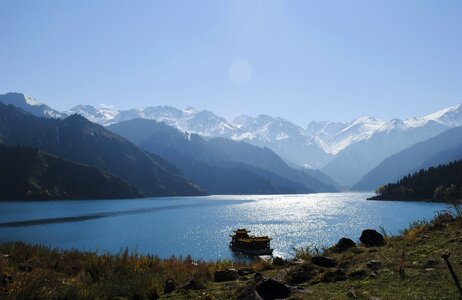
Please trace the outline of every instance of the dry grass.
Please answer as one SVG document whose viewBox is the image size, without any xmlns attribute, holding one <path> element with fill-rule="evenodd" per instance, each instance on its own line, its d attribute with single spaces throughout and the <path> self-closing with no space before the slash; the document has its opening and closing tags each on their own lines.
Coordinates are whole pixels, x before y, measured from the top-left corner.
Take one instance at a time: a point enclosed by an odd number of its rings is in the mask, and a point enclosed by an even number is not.
<svg viewBox="0 0 462 300">
<path fill-rule="evenodd" d="M 211 281 L 213 274 L 216 270 L 234 267 L 240 267 L 244 265 L 225 260 L 213 262 L 194 261 L 189 257 L 172 257 L 168 259 L 161 259 L 157 257 L 141 255 L 125 251 L 116 255 L 110 254 L 99 255 L 94 252 L 69 251 L 53 249 L 41 246 L 32 246 L 19 242 L 0 245 L 0 252 L 2 256 L 8 256 L 0 260 L 1 271 L 0 276 L 12 276 L 12 282 L 0 285 L 0 299 L 110 299 L 116 297 L 124 297 L 130 299 L 155 299 L 163 290 L 166 279 L 172 278 L 180 285 L 192 279 L 205 283 Z"/>
</svg>

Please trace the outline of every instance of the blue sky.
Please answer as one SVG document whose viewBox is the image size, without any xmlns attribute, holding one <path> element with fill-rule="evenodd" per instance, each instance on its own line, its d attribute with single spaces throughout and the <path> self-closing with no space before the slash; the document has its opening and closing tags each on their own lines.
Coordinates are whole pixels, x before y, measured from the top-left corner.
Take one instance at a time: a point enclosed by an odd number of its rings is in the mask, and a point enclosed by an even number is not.
<svg viewBox="0 0 462 300">
<path fill-rule="evenodd" d="M 462 102 L 462 1 L 291 1 L 265 1 L 261 0 L 225 1 L 21 1 L 0 2 L 0 93 L 11 91 L 23 92 L 59 109 L 67 109 L 78 104 L 112 104 L 119 108 L 127 108 L 166 104 L 182 108 L 190 106 L 210 110 L 229 119 L 241 114 L 257 115 L 263 113 L 286 118 L 304 126 L 311 120 L 349 120 L 366 114 L 387 119 L 425 114 Z"/>
</svg>

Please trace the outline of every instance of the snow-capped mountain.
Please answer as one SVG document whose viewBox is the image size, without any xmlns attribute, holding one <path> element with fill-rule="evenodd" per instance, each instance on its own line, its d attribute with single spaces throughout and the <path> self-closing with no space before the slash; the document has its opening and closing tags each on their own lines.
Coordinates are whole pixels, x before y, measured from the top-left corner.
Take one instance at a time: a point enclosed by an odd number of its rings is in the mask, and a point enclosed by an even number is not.
<svg viewBox="0 0 462 300">
<path fill-rule="evenodd" d="M 52 118 L 63 118 L 66 114 L 59 112 L 29 96 L 25 96 L 24 94 L 20 93 L 8 93 L 6 94 L 0 95 L 0 102 L 6 104 L 10 104 L 20 108 L 34 115 L 39 117 Z"/>
<path fill-rule="evenodd" d="M 429 115 L 421 117 L 415 118 L 411 118 L 404 121 L 404 124 L 408 127 L 420 127 L 431 121 L 433 121 L 448 127 L 457 127 L 462 125 L 462 104 L 458 104 L 458 105 L 444 109 Z"/>
<path fill-rule="evenodd" d="M 297 165 L 312 168 L 319 168 L 331 160 L 332 156 L 321 148 L 313 137 L 308 134 L 306 130 L 282 118 L 276 118 L 266 115 L 261 115 L 256 118 L 245 116 L 237 117 L 231 124 L 237 128 L 231 138 L 235 140 L 241 140 L 259 146 L 267 147 L 271 149 L 287 161 Z"/>
<path fill-rule="evenodd" d="M 234 140 L 245 141 L 258 146 L 265 146 L 271 149 L 288 161 L 296 165 L 319 168 L 330 160 L 332 155 L 322 150 L 313 138 L 309 136 L 303 128 L 281 118 L 275 118 L 265 115 L 261 115 L 255 118 L 247 116 L 241 116 L 230 122 L 208 110 L 198 110 L 193 108 L 179 109 L 169 106 L 159 106 L 147 107 L 142 109 L 116 110 L 112 107 L 106 106 L 97 107 L 86 105 L 80 105 L 71 109 L 68 114 L 77 113 L 82 115 L 91 121 L 106 126 L 120 122 L 138 118 L 155 120 L 172 126 L 184 132 L 196 133 L 205 137 L 219 137 L 230 138 Z"/>
<path fill-rule="evenodd" d="M 197 133 L 206 137 L 231 137 L 236 129 L 223 118 L 218 116 L 211 112 L 206 110 L 199 111 L 193 108 L 179 109 L 169 106 L 160 106 L 148 107 L 141 109 L 117 110 L 111 106 L 103 105 L 98 108 L 90 105 L 80 105 L 73 108 L 68 112 L 69 114 L 76 113 L 80 114 L 93 122 L 106 126 L 120 122 L 139 118 L 144 119 L 156 120 L 159 122 L 163 122 L 180 130 L 181 131 Z"/>
<path fill-rule="evenodd" d="M 312 122 L 308 124 L 307 129 L 308 134 L 316 139 L 317 143 L 328 153 L 336 154 L 355 143 L 370 139 L 375 135 L 396 130 L 401 130 L 405 131 L 414 128 L 423 127 L 432 122 L 442 125 L 443 127 L 450 128 L 462 125 L 462 115 L 461 104 L 421 117 L 416 117 L 403 120 L 395 119 L 389 121 L 385 121 L 369 117 L 362 117 L 354 120 L 348 123 L 342 122 Z"/>
<path fill-rule="evenodd" d="M 142 109 L 117 110 L 109 106 L 94 107 L 81 105 L 74 108 L 69 112 L 81 114 L 90 120 L 104 125 L 108 125 L 137 118 L 152 119 L 166 123 L 182 131 L 196 133 L 206 137 L 223 137 L 247 142 L 259 146 L 264 146 L 270 148 L 287 161 L 296 165 L 314 168 L 324 168 L 331 176 L 347 186 L 388 156 L 404 149 L 415 143 L 432 137 L 450 127 L 462 125 L 462 114 L 460 105 L 442 110 L 426 116 L 401 120 L 397 119 L 386 121 L 370 117 L 362 117 L 349 122 L 311 122 L 305 129 L 285 119 L 263 115 L 252 117 L 244 115 L 236 118 L 231 122 L 206 110 L 197 110 L 193 108 L 179 109 L 169 106 L 155 106 Z"/>
<path fill-rule="evenodd" d="M 352 144 L 369 138 L 382 127 L 387 122 L 370 117 L 361 117 L 348 123 L 344 122 L 312 122 L 308 124 L 307 129 L 310 135 L 314 137 L 319 146 L 323 148 L 323 150 L 334 155 L 343 150 Z"/>
<path fill-rule="evenodd" d="M 372 118 L 361 118 L 347 124 L 343 128 L 333 135 L 323 136 L 325 143 L 332 149 L 336 150 L 334 159 L 321 169 L 332 177 L 338 182 L 343 185 L 349 186 L 360 180 L 365 174 L 386 158 L 411 146 L 419 142 L 429 139 L 450 128 L 462 125 L 462 118 L 461 105 L 457 105 L 426 116 L 412 118 L 404 120 L 394 119 L 386 122 Z"/>
<path fill-rule="evenodd" d="M 181 109 L 169 106 L 155 106 L 137 109 L 119 110 L 111 106 L 103 105 L 96 107 L 88 105 L 79 105 L 66 112 L 62 113 L 21 94 L 10 93 L 5 95 L 0 95 L 0 102 L 11 103 L 35 114 L 48 117 L 61 117 L 71 114 L 77 113 L 92 121 L 105 126 L 123 121 L 139 118 L 156 120 L 172 126 L 184 132 L 196 133 L 205 137 L 222 137 L 270 148 L 288 162 L 295 165 L 321 169 L 343 185 L 351 185 L 387 157 L 400 151 L 416 143 L 430 138 L 450 128 L 462 125 L 462 105 L 447 108 L 426 116 L 410 118 L 405 120 L 395 119 L 386 121 L 370 117 L 362 117 L 349 122 L 328 121 L 324 122 L 311 122 L 304 128 L 282 118 L 265 115 L 254 117 L 244 115 L 229 121 L 209 111 L 191 108 Z"/>
<path fill-rule="evenodd" d="M 78 105 L 66 112 L 67 115 L 76 114 L 81 115 L 92 122 L 97 123 L 102 125 L 106 125 L 111 124 L 113 119 L 119 114 L 119 111 L 112 106 L 104 105 L 99 105 L 99 107 L 95 107 L 90 105 Z"/>
</svg>

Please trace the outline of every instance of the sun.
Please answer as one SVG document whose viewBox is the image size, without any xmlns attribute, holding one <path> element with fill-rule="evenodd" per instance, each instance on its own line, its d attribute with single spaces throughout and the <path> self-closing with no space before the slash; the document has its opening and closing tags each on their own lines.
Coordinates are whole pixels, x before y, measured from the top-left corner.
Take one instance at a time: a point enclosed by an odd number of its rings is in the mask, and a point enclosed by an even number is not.
<svg viewBox="0 0 462 300">
<path fill-rule="evenodd" d="M 253 70 L 252 66 L 248 61 L 243 59 L 239 59 L 232 62 L 229 67 L 228 72 L 229 77 L 231 81 L 235 84 L 239 86 L 247 84 L 251 79 L 253 74 Z"/>
</svg>

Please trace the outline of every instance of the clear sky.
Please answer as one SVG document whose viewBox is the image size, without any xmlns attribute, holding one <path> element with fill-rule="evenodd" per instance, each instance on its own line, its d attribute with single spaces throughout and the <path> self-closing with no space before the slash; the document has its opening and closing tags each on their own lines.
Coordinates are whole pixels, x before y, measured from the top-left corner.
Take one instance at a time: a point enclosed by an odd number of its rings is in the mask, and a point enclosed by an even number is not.
<svg viewBox="0 0 462 300">
<path fill-rule="evenodd" d="M 311 120 L 347 120 L 366 115 L 387 119 L 421 115 L 462 102 L 462 1 L 389 0 L 385 1 L 315 1 L 304 0 L 272 1 L 265 0 L 219 1 L 117 1 L 113 0 L 65 1 L 0 1 L 0 93 L 11 91 L 23 92 L 59 109 L 67 109 L 78 104 L 112 104 L 119 108 L 129 108 L 163 104 L 184 108 L 191 106 L 212 111 L 229 119 L 241 114 L 257 115 L 263 113 L 286 118 L 304 126 Z"/>
</svg>

